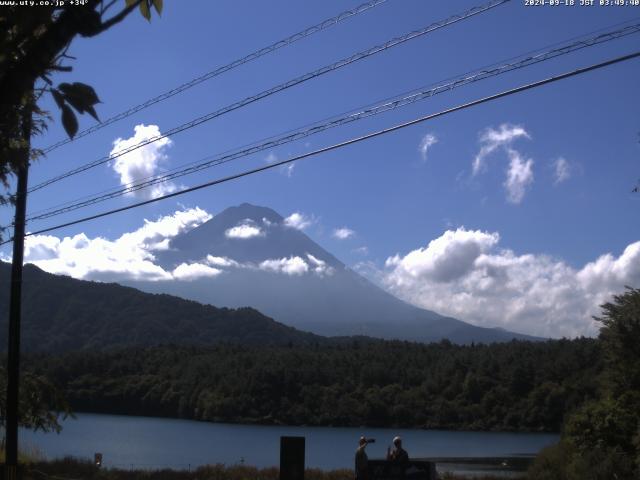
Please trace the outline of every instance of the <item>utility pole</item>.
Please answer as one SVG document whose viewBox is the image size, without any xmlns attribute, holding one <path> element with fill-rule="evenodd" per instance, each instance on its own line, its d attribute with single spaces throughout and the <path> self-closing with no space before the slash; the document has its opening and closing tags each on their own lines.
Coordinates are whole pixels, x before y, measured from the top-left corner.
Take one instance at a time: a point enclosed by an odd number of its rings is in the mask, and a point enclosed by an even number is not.
<svg viewBox="0 0 640 480">
<path fill-rule="evenodd" d="M 10 292 L 9 328 L 8 341 L 7 387 L 6 398 L 7 403 L 6 412 L 6 419 L 5 446 L 6 450 L 5 471 L 4 480 L 16 480 L 18 476 L 18 425 L 20 349 L 20 331 L 23 263 L 28 173 L 30 157 L 30 144 L 32 120 L 31 97 L 25 105 L 22 117 L 22 137 L 25 143 L 19 168 L 18 167 L 13 242 L 13 250 Z"/>
</svg>

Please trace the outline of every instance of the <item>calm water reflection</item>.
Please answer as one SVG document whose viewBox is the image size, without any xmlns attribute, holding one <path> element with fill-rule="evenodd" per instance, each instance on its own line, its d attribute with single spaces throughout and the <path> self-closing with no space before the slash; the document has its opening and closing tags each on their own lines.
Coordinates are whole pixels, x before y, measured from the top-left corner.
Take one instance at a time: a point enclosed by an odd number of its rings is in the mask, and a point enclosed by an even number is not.
<svg viewBox="0 0 640 480">
<path fill-rule="evenodd" d="M 102 452 L 104 466 L 127 468 L 191 468 L 210 463 L 238 464 L 243 463 L 262 467 L 278 465 L 280 435 L 306 436 L 306 466 L 325 469 L 352 468 L 354 452 L 360 435 L 376 438 L 377 442 L 366 447 L 370 458 L 383 456 L 394 435 L 402 435 L 405 448 L 413 458 L 424 457 L 508 456 L 523 454 L 534 454 L 544 447 L 558 441 L 558 434 L 528 434 L 361 428 L 253 426 L 244 425 L 218 424 L 172 419 L 90 414 L 78 414 L 76 419 L 66 419 L 61 435 L 20 431 L 21 447 L 37 449 L 48 458 L 71 456 L 92 459 L 95 452 Z"/>
</svg>

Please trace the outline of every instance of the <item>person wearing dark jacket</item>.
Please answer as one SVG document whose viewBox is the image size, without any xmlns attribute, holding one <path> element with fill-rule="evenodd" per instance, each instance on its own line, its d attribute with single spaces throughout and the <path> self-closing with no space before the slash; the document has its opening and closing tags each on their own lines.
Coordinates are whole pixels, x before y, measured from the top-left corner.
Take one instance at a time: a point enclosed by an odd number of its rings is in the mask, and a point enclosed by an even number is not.
<svg viewBox="0 0 640 480">
<path fill-rule="evenodd" d="M 389 447 L 387 453 L 387 460 L 391 461 L 398 464 L 405 466 L 409 463 L 409 457 L 407 451 L 402 448 L 402 439 L 397 435 L 393 440 L 394 447 L 392 451 Z"/>
<path fill-rule="evenodd" d="M 355 476 L 356 480 L 369 480 L 370 476 L 369 474 L 368 457 L 365 451 L 365 448 L 368 443 L 367 439 L 363 435 L 359 440 L 359 445 L 356 451 L 355 458 Z"/>
</svg>

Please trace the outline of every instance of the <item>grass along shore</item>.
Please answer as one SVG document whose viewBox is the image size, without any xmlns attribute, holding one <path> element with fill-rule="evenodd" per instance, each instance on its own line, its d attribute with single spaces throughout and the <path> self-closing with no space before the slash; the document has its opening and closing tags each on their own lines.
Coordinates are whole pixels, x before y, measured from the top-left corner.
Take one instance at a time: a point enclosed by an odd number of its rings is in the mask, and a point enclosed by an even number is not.
<svg viewBox="0 0 640 480">
<path fill-rule="evenodd" d="M 50 461 L 36 460 L 26 461 L 23 465 L 23 480 L 177 480 L 279 480 L 279 471 L 278 467 L 260 468 L 248 466 L 227 466 L 220 464 L 203 466 L 189 471 L 183 470 L 162 469 L 156 470 L 144 470 L 109 468 L 98 467 L 91 461 L 67 457 Z M 354 476 L 353 469 L 341 469 L 328 471 L 317 469 L 305 469 L 305 480 L 353 480 Z M 439 477 L 443 480 L 467 480 L 469 478 L 446 473 Z M 488 475 L 480 477 L 474 477 L 474 480 L 504 480 L 504 477 Z"/>
</svg>

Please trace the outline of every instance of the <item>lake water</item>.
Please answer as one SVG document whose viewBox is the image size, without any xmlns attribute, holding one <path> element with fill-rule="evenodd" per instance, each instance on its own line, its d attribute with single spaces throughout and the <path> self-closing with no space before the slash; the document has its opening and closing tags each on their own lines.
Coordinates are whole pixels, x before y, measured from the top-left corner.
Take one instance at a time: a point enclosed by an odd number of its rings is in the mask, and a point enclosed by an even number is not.
<svg viewBox="0 0 640 480">
<path fill-rule="evenodd" d="M 559 439 L 557 434 L 534 434 L 396 429 L 264 426 L 221 424 L 172 419 L 92 414 L 77 414 L 77 418 L 64 420 L 62 432 L 58 435 L 20 430 L 20 448 L 36 450 L 49 459 L 66 456 L 92 459 L 95 452 L 103 453 L 103 466 L 125 468 L 164 468 L 187 469 L 206 464 L 219 463 L 230 465 L 243 463 L 260 467 L 278 466 L 280 436 L 304 436 L 306 440 L 306 466 L 324 469 L 352 468 L 355 449 L 360 435 L 376 438 L 377 442 L 368 446 L 367 451 L 370 458 L 382 458 L 393 437 L 399 434 L 403 439 L 403 445 L 412 458 L 437 457 L 491 457 L 532 455 Z"/>
</svg>

